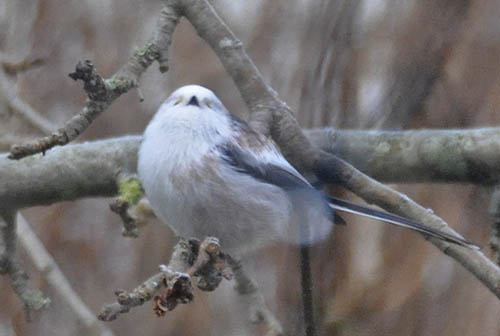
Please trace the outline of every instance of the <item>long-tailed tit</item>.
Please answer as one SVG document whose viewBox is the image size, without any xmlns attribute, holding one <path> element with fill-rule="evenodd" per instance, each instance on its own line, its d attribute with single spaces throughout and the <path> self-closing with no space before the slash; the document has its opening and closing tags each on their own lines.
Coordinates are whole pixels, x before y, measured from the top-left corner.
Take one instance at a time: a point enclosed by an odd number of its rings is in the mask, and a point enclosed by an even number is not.
<svg viewBox="0 0 500 336">
<path fill-rule="evenodd" d="M 163 103 L 145 131 L 139 154 L 138 172 L 146 194 L 156 214 L 180 236 L 203 238 L 210 235 L 219 238 L 224 249 L 237 255 L 259 248 L 277 240 L 295 241 L 303 243 L 313 243 L 326 237 L 330 230 L 332 220 L 343 221 L 334 211 L 338 210 L 362 215 L 414 230 L 453 243 L 465 246 L 474 246 L 462 238 L 435 230 L 403 217 L 323 195 L 312 187 L 308 182 L 282 155 L 272 140 L 252 130 L 246 123 L 231 115 L 212 91 L 198 85 L 188 85 L 178 89 Z M 307 234 L 294 231 L 290 223 L 293 219 L 306 221 Z"/>
<path fill-rule="evenodd" d="M 465 246 L 473 246 L 464 239 L 432 229 L 402 217 L 345 201 L 328 197 L 313 188 L 309 183 L 282 155 L 272 140 L 254 131 L 244 122 L 231 115 L 212 91 L 198 85 L 190 85 L 179 88 L 163 103 L 145 131 L 139 154 L 138 172 L 146 194 L 156 214 L 180 236 L 202 238 L 215 235 L 220 240 L 224 250 L 234 256 L 239 256 L 275 241 L 282 240 L 301 243 L 301 279 L 306 335 L 316 335 L 313 315 L 312 292 L 308 245 L 327 237 L 333 222 L 344 222 L 334 211 L 339 210 L 367 216 L 421 232 L 449 242 Z"/>
</svg>

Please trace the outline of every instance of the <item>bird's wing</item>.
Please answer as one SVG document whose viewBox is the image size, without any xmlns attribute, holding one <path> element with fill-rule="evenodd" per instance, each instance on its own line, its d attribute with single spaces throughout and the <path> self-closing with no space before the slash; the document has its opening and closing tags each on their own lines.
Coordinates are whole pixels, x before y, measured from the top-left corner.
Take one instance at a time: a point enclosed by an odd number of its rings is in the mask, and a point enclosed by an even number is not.
<svg viewBox="0 0 500 336">
<path fill-rule="evenodd" d="M 330 207 L 325 197 L 311 186 L 305 179 L 293 170 L 289 169 L 286 165 L 280 165 L 261 161 L 253 151 L 231 142 L 227 142 L 218 146 L 217 149 L 221 157 L 230 168 L 239 173 L 247 175 L 260 182 L 274 185 L 278 187 L 286 193 L 292 203 L 293 215 L 297 220 L 297 228 L 300 232 L 299 236 L 292 235 L 290 240 L 286 236 L 284 240 L 297 242 L 298 237 L 301 245 L 308 245 L 325 239 L 331 230 L 332 222 L 336 224 L 345 224 L 345 221 L 338 215 L 336 210 Z"/>
<path fill-rule="evenodd" d="M 251 176 L 257 180 L 274 185 L 293 195 L 308 199 L 310 205 L 315 204 L 322 213 L 329 219 L 336 224 L 345 224 L 345 221 L 329 206 L 327 201 L 323 194 L 314 189 L 309 183 L 283 156 L 275 144 L 272 140 L 254 131 L 243 121 L 233 116 L 232 119 L 232 126 L 234 130 L 235 138 L 225 143 L 221 144 L 217 147 L 225 161 L 235 170 L 241 173 Z"/>
<path fill-rule="evenodd" d="M 288 176 L 287 181 L 291 183 L 292 179 L 296 180 L 295 185 L 305 187 L 310 186 L 309 182 L 285 159 L 274 142 L 269 138 L 261 134 L 256 132 L 243 121 L 236 117 L 231 115 L 232 127 L 236 136 L 232 144 L 231 150 L 235 156 L 241 156 L 241 163 L 245 162 L 255 167 L 262 165 L 268 165 L 269 169 L 275 172 L 270 174 L 273 176 L 284 174 Z M 277 181 L 273 184 L 279 185 L 279 181 Z"/>
<path fill-rule="evenodd" d="M 290 170 L 285 166 L 279 166 L 276 164 L 267 162 L 263 162 L 258 159 L 258 155 L 252 151 L 247 149 L 244 149 L 237 145 L 228 142 L 218 146 L 218 149 L 227 163 L 229 163 L 232 168 L 241 173 L 249 175 L 258 180 L 278 186 L 287 191 L 302 189 L 308 189 L 312 188 L 303 177 Z"/>
</svg>

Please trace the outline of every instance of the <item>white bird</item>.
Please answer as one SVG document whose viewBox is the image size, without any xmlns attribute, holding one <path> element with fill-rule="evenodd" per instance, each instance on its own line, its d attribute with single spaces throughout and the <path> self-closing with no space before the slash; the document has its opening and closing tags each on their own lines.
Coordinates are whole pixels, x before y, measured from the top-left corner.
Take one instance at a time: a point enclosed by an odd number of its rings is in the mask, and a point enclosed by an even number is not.
<svg viewBox="0 0 500 336">
<path fill-rule="evenodd" d="M 230 114 L 212 91 L 198 85 L 189 85 L 177 89 L 162 105 L 146 129 L 139 153 L 138 172 L 147 197 L 157 215 L 181 237 L 194 237 L 201 239 L 211 235 L 218 238 L 224 251 L 235 257 L 241 257 L 254 250 L 279 240 L 299 243 L 301 247 L 301 278 L 306 334 L 315 336 L 308 246 L 328 236 L 333 221 L 344 223 L 333 211 L 338 210 L 363 215 L 422 232 L 446 241 L 464 246 L 473 247 L 470 243 L 460 238 L 427 227 L 403 217 L 326 196 L 315 189 L 308 182 L 282 155 L 272 140 L 254 131 L 244 122 Z"/>
<path fill-rule="evenodd" d="M 332 210 L 338 210 L 363 215 L 422 232 L 449 242 L 469 247 L 474 246 L 462 238 L 435 230 L 403 217 L 323 195 L 312 187 L 309 183 L 283 156 L 272 140 L 252 130 L 246 123 L 231 115 L 212 91 L 197 85 L 189 85 L 177 89 L 162 105 L 146 129 L 139 153 L 138 173 L 146 194 L 156 214 L 180 236 L 203 238 L 207 236 L 217 236 L 226 252 L 238 255 L 257 249 L 277 240 L 293 241 L 309 244 L 328 237 L 332 220 L 343 221 Z M 292 219 L 307 221 L 301 224 L 308 230 L 306 237 L 300 237 L 295 226 L 290 224 Z"/>
</svg>

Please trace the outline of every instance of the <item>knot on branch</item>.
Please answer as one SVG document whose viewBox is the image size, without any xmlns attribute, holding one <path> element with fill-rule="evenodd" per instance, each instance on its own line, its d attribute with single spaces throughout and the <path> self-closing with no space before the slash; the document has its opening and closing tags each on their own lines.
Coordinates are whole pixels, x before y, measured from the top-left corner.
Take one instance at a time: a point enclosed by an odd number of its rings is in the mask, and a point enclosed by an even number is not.
<svg viewBox="0 0 500 336">
<path fill-rule="evenodd" d="M 78 62 L 75 71 L 67 75 L 75 81 L 80 80 L 84 81 L 84 89 L 91 100 L 103 102 L 109 100 L 109 90 L 104 79 L 102 77 L 95 69 L 93 64 L 90 60 L 86 60 L 83 62 Z"/>
<path fill-rule="evenodd" d="M 176 272 L 175 275 L 169 278 L 165 278 L 165 285 L 167 289 L 162 293 L 159 294 L 154 297 L 154 311 L 158 317 L 164 316 L 167 311 L 171 311 L 179 304 L 186 304 L 192 301 L 194 297 L 192 290 L 191 278 L 188 274 Z"/>
</svg>

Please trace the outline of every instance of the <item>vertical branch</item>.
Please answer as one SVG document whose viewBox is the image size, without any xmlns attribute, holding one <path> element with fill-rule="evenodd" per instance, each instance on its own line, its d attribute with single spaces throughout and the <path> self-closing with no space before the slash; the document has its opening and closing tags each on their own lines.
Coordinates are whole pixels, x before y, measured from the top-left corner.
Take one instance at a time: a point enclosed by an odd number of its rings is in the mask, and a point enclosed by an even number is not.
<svg viewBox="0 0 500 336">
<path fill-rule="evenodd" d="M 283 335 L 282 327 L 277 319 L 267 307 L 264 298 L 256 284 L 246 273 L 243 269 L 241 262 L 227 255 L 227 261 L 233 272 L 235 283 L 236 281 L 235 288 L 236 292 L 241 296 L 242 300 L 249 310 L 250 317 L 250 321 L 255 324 L 259 324 L 264 327 L 266 336 L 279 336 Z"/>
<path fill-rule="evenodd" d="M 300 254 L 301 256 L 300 260 L 301 276 L 302 298 L 303 303 L 305 327 L 306 329 L 306 336 L 316 336 L 316 330 L 314 318 L 313 291 L 313 281 L 311 273 L 311 266 L 310 249 L 309 245 L 302 245 L 300 248 Z"/>
<path fill-rule="evenodd" d="M 492 226 L 489 243 L 491 249 L 493 254 L 493 259 L 496 263 L 496 264 L 500 266 L 500 187 L 498 184 L 494 189 L 491 198 L 489 210 L 493 220 Z"/>
</svg>

